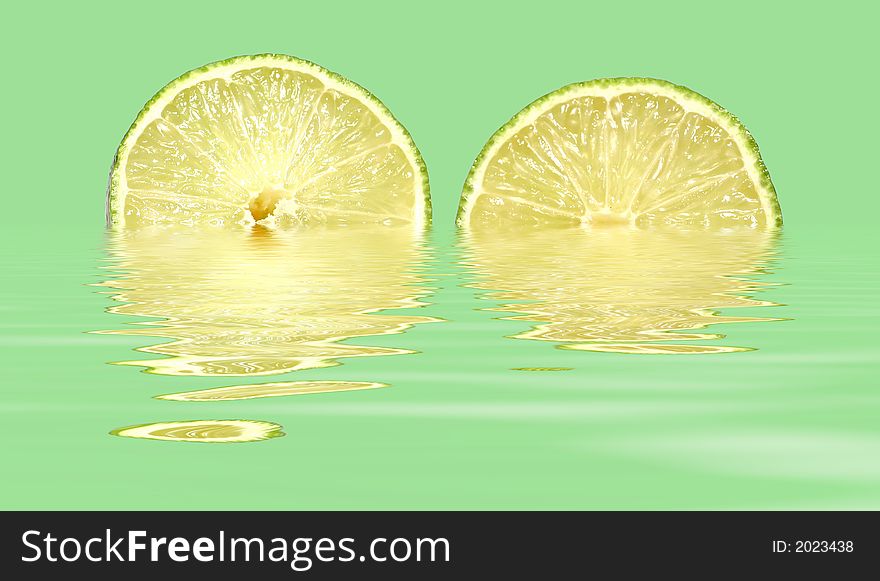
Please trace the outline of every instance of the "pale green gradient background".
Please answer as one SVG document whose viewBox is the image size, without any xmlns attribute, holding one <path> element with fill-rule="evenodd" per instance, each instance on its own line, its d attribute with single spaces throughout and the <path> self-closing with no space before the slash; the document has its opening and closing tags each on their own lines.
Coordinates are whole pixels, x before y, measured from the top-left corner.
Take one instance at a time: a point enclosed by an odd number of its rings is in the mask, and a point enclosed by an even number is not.
<svg viewBox="0 0 880 581">
<path fill-rule="evenodd" d="M 299 3 L 287 1 L 232 4 L 176 2 L 12 5 L 5 11 L 2 156 L 4 163 L 3 285 L 0 289 L 0 507 L 18 508 L 880 508 L 880 381 L 878 377 L 878 245 L 876 8 L 852 1 L 811 7 L 766 3 L 552 3 Z M 428 163 L 435 213 L 436 271 L 458 275 L 440 278 L 436 304 L 418 313 L 450 320 L 362 343 L 418 349 L 421 355 L 345 361 L 343 366 L 292 377 L 387 381 L 393 390 L 217 404 L 178 404 L 153 400 L 151 395 L 223 384 L 219 380 L 162 378 L 104 362 L 131 358 L 138 339 L 83 334 L 88 330 L 120 327 L 104 310 L 108 301 L 83 284 L 98 281 L 103 252 L 104 190 L 113 150 L 144 102 L 167 81 L 192 68 L 227 56 L 276 51 L 310 59 L 365 86 L 383 101 L 410 131 Z M 524 328 L 520 322 L 496 321 L 461 283 L 451 247 L 452 223 L 460 188 L 471 162 L 492 132 L 529 101 L 566 83 L 604 76 L 652 76 L 684 84 L 726 106 L 753 131 L 778 191 L 785 221 L 781 263 L 769 279 L 790 284 L 761 295 L 788 305 L 763 314 L 793 318 L 788 322 L 727 326 L 729 344 L 759 347 L 754 353 L 688 358 L 639 357 L 563 352 L 549 344 L 501 339 Z M 121 425 L 196 417 L 265 419 L 283 424 L 288 437 L 258 444 L 226 446 L 171 444 L 109 437 L 106 432 Z M 516 366 L 573 366 L 576 372 L 553 375 L 509 372 Z"/>
</svg>

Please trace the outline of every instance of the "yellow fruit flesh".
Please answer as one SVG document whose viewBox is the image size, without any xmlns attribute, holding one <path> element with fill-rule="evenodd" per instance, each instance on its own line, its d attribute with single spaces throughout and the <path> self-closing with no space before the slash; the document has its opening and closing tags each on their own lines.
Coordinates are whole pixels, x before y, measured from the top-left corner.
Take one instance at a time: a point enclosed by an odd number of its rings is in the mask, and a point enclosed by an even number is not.
<svg viewBox="0 0 880 581">
<path fill-rule="evenodd" d="M 123 166 L 122 219 L 127 227 L 145 224 L 234 224 L 265 220 L 279 224 L 318 223 L 322 224 L 401 223 L 414 221 L 416 195 L 421 196 L 420 174 L 393 138 L 390 130 L 368 105 L 331 87 L 306 72 L 269 67 L 238 70 L 227 77 L 207 78 L 181 90 L 163 108 L 160 115 L 147 123 L 131 143 Z"/>
<path fill-rule="evenodd" d="M 625 224 L 642 227 L 656 225 L 689 226 L 716 228 L 743 226 L 759 228 L 768 224 L 766 213 L 736 141 L 717 122 L 687 109 L 671 98 L 644 92 L 632 92 L 610 97 L 580 96 L 555 104 L 516 131 L 493 154 L 474 186 L 468 222 L 470 226 L 539 224 L 560 226 L 584 224 L 594 225 Z"/>
</svg>

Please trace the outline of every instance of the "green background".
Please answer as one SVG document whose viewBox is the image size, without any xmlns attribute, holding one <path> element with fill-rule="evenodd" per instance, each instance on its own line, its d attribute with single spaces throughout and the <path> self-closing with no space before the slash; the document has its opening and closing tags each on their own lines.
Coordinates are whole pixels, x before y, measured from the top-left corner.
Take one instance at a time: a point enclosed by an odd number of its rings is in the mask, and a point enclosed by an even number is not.
<svg viewBox="0 0 880 581">
<path fill-rule="evenodd" d="M 877 143 L 876 7 L 854 1 L 815 6 L 760 2 L 634 3 L 326 2 L 154 3 L 16 4 L 5 11 L 2 155 L 4 161 L 3 282 L 0 326 L 2 463 L 0 506 L 7 508 L 480 508 L 827 508 L 880 506 L 880 446 L 877 338 Z M 436 260 L 439 290 L 424 313 L 450 321 L 364 343 L 417 349 L 419 356 L 355 361 L 309 377 L 387 380 L 395 389 L 319 397 L 228 403 L 222 412 L 149 399 L 153 394 L 212 386 L 210 380 L 153 377 L 104 362 L 130 358 L 135 338 L 88 335 L 84 331 L 120 326 L 102 311 L 110 302 L 85 284 L 101 279 L 106 178 L 115 147 L 144 102 L 175 76 L 216 59 L 261 52 L 286 53 L 314 61 L 363 85 L 383 101 L 410 131 L 430 168 Z M 606 76 L 651 76 L 683 84 L 721 103 L 752 130 L 776 185 L 785 220 L 783 260 L 772 280 L 787 283 L 762 297 L 788 304 L 773 314 L 793 321 L 726 329 L 733 343 L 758 345 L 756 353 L 677 360 L 563 352 L 547 344 L 501 339 L 525 327 L 484 312 L 455 263 L 452 221 L 466 171 L 489 135 L 528 102 L 567 83 Z M 288 437 L 254 445 L 206 446 L 110 438 L 106 432 L 121 425 L 205 415 L 265 419 L 283 424 Z M 522 365 L 575 366 L 577 373 L 539 376 L 505 371 Z M 689 452 L 675 444 L 709 434 L 726 435 Z M 639 444 L 670 434 L 653 452 L 638 453 Z M 578 406 L 609 411 L 571 419 Z"/>
</svg>

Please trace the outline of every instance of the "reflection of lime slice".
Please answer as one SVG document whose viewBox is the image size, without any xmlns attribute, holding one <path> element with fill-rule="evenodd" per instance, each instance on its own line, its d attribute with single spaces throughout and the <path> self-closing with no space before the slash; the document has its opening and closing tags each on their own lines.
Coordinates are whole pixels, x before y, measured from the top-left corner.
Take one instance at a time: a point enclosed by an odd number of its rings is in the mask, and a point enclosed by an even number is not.
<svg viewBox="0 0 880 581">
<path fill-rule="evenodd" d="M 227 443 L 259 441 L 286 435 L 281 430 L 281 426 L 273 423 L 253 420 L 196 420 L 192 421 L 184 421 L 164 422 L 126 427 L 111 431 L 113 435 L 136 438 L 159 440 L 216 443 Z"/>
<path fill-rule="evenodd" d="M 115 275 L 99 286 L 110 288 L 118 301 L 109 312 L 152 319 L 97 333 L 166 338 L 161 344 L 151 339 L 137 351 L 164 356 L 117 363 L 147 367 L 150 373 L 180 376 L 257 376 L 339 365 L 337 358 L 366 357 L 413 353 L 403 348 L 360 343 L 362 338 L 401 333 L 417 324 L 438 321 L 410 310 L 424 305 L 419 299 L 429 294 L 421 274 L 426 258 L 420 236 L 409 227 L 368 227 L 280 229 L 230 229 L 212 228 L 193 236 L 189 228 L 128 229 L 114 233 L 110 239 Z"/>
<path fill-rule="evenodd" d="M 217 225 L 260 222 L 269 225 L 313 223 L 412 223 L 420 227 L 431 215 L 425 166 L 409 134 L 377 99 L 360 86 L 311 63 L 283 55 L 259 55 L 228 59 L 191 71 L 171 82 L 149 101 L 130 128 L 116 154 L 108 194 L 108 222 L 114 226 L 164 223 Z"/>
<path fill-rule="evenodd" d="M 230 386 L 155 396 L 159 399 L 179 401 L 224 401 L 323 393 L 364 390 L 389 387 L 385 384 L 374 382 L 341 381 L 325 380 L 306 380 L 304 381 L 278 382 L 261 384 Z"/>
<path fill-rule="evenodd" d="M 605 344 L 587 345 L 583 344 L 569 345 L 560 345 L 561 349 L 614 353 L 633 354 L 669 355 L 682 354 L 686 355 L 699 354 L 714 354 L 750 351 L 755 349 L 744 347 L 709 345 L 675 344 Z"/>
<path fill-rule="evenodd" d="M 510 337 L 559 343 L 562 350 L 641 354 L 700 354 L 750 351 L 747 347 L 707 344 L 725 338 L 714 330 L 714 325 L 779 320 L 759 313 L 754 308 L 776 305 L 753 296 L 770 284 L 759 279 L 774 258 L 775 232 L 743 230 L 733 232 L 621 229 L 543 228 L 500 232 L 475 229 L 464 236 L 465 261 L 475 276 L 473 287 L 489 291 L 484 297 L 498 304 L 489 309 L 506 313 L 505 319 L 528 322 L 531 326 Z M 738 315 L 736 309 L 748 309 L 748 314 Z"/>
<path fill-rule="evenodd" d="M 628 224 L 637 226 L 682 225 L 714 228 L 744 225 L 751 227 L 776 227 L 783 221 L 775 192 L 754 140 L 742 124 L 732 115 L 713 102 L 688 89 L 664 81 L 634 78 L 630 79 L 604 79 L 570 85 L 538 99 L 515 116 L 490 139 L 475 162 L 466 181 L 457 221 L 462 226 Z"/>
<path fill-rule="evenodd" d="M 516 367 L 511 370 L 518 371 L 542 372 L 561 371 L 569 371 L 574 368 L 568 367 Z"/>
</svg>

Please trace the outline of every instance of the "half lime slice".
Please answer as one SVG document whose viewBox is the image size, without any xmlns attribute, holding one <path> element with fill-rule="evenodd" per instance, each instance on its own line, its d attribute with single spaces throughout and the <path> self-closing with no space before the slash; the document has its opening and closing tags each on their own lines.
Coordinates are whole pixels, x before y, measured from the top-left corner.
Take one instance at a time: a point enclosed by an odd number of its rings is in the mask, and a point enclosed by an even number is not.
<svg viewBox="0 0 880 581">
<path fill-rule="evenodd" d="M 431 219 L 427 172 L 421 157 L 408 132 L 376 98 L 360 86 L 307 61 L 283 55 L 267 54 L 232 58 L 190 71 L 164 87 L 144 107 L 119 146 L 112 168 L 107 203 L 108 223 L 116 227 L 163 224 L 209 225 L 254 224 L 273 226 L 308 224 L 412 224 L 419 228 Z"/>
<path fill-rule="evenodd" d="M 775 191 L 753 137 L 735 117 L 712 101 L 684 87 L 660 80 L 641 78 L 613 78 L 573 84 L 542 97 L 522 110 L 492 136 L 474 163 L 465 183 L 456 223 L 464 227 L 518 227 L 523 225 L 588 226 L 592 227 L 617 224 L 639 227 L 682 226 L 715 229 L 739 227 L 774 228 L 783 223 Z"/>
</svg>

